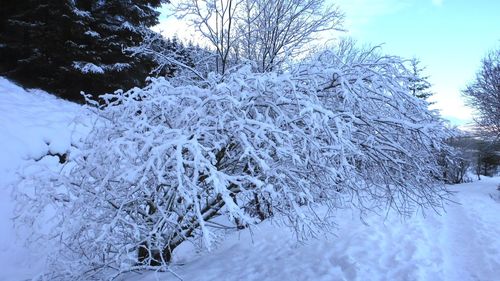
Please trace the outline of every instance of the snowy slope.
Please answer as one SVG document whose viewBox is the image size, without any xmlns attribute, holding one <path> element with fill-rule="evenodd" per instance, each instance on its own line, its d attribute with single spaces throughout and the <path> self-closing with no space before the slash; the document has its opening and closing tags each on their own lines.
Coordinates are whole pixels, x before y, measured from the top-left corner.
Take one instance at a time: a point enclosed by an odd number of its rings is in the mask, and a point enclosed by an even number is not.
<svg viewBox="0 0 500 281">
<path fill-rule="evenodd" d="M 449 205 L 446 213 L 439 215 L 429 211 L 424 218 L 421 213 L 404 220 L 391 213 L 385 218 L 374 216 L 366 218 L 367 225 L 359 219 L 356 213 L 346 210 L 339 211 L 338 229 L 335 236 L 309 241 L 305 244 L 297 244 L 290 233 L 285 228 L 265 223 L 253 229 L 253 235 L 247 230 L 228 234 L 226 241 L 211 253 L 195 253 L 189 245 L 184 245 L 176 251 L 174 271 L 185 280 L 399 280 L 468 280 L 494 281 L 500 279 L 500 203 L 490 198 L 500 181 L 498 177 L 449 187 L 457 192 L 455 199 L 459 204 Z M 79 106 L 53 97 L 40 91 L 26 91 L 0 77 L 0 143 L 2 147 L 0 154 L 0 281 L 24 280 L 35 275 L 43 266 L 43 255 L 34 254 L 17 242 L 11 221 L 13 205 L 11 201 L 9 184 L 16 180 L 16 167 L 50 153 L 64 153 L 79 135 L 72 122 L 81 110 Z M 126 280 L 132 281 L 179 280 L 170 273 L 149 273 L 131 273 L 125 276 Z"/>
<path fill-rule="evenodd" d="M 11 197 L 11 184 L 16 180 L 16 169 L 28 161 L 33 161 L 49 153 L 63 153 L 67 151 L 72 141 L 75 137 L 72 122 L 77 115 L 81 107 L 75 104 L 59 99 L 40 90 L 27 91 L 1 77 L 0 78 L 0 144 L 2 148 L 0 154 L 0 280 L 22 280 L 29 277 L 40 268 L 41 263 L 35 262 L 41 259 L 29 250 L 22 246 L 22 242 L 17 240 L 12 224 L 12 214 L 13 206 Z"/>
</svg>

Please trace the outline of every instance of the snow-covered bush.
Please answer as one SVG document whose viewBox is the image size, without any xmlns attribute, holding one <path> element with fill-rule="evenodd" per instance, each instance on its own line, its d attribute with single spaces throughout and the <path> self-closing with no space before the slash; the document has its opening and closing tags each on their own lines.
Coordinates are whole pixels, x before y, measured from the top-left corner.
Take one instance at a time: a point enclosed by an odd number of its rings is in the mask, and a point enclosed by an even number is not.
<svg viewBox="0 0 500 281">
<path fill-rule="evenodd" d="M 49 278 L 99 280 L 110 270 L 120 272 L 165 264 L 171 261 L 173 249 L 186 240 L 199 241 L 203 247 L 210 248 L 220 238 L 214 230 L 221 225 L 213 218 L 224 217 L 235 227 L 249 227 L 270 216 L 294 229 L 299 237 L 308 237 L 332 229 L 332 211 L 340 207 L 353 206 L 363 211 L 379 211 L 391 208 L 405 215 L 420 207 L 440 208 L 447 193 L 440 178 L 442 174 L 435 151 L 443 149 L 444 129 L 439 118 L 427 109 L 426 103 L 408 94 L 407 78 L 409 74 L 400 58 L 376 55 L 373 51 L 360 52 L 350 47 L 336 52 L 326 51 L 296 66 L 286 73 L 253 73 L 250 67 L 242 67 L 227 75 L 222 82 L 207 82 L 207 87 L 173 86 L 165 79 L 152 79 L 149 86 L 103 96 L 104 105 L 89 100 L 90 116 L 97 116 L 95 128 L 78 150 L 71 153 L 61 171 L 24 179 L 20 188 L 35 187 L 29 195 L 19 196 L 19 219 L 32 221 L 40 214 L 51 212 L 54 226 L 47 234 L 55 241 L 51 256 L 54 275 Z"/>
<path fill-rule="evenodd" d="M 471 167 L 472 152 L 473 138 L 465 133 L 453 127 L 450 131 L 452 136 L 445 141 L 449 145 L 449 149 L 447 149 L 440 151 L 440 160 L 439 162 L 443 170 L 443 178 L 447 184 L 458 184 L 472 181 L 468 174 Z"/>
</svg>

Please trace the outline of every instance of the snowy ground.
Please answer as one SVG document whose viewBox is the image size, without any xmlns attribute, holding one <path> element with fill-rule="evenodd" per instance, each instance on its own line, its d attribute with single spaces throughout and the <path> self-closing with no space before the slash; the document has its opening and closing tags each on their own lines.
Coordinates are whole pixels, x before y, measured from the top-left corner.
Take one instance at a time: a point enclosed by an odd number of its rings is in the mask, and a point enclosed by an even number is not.
<svg viewBox="0 0 500 281">
<path fill-rule="evenodd" d="M 211 254 L 204 254 L 199 257 L 180 259 L 185 265 L 172 269 L 186 280 L 367 280 L 429 280 L 491 281 L 500 280 L 500 203 L 493 200 L 488 194 L 498 192 L 494 189 L 500 182 L 500 178 L 486 178 L 479 182 L 465 184 L 449 187 L 457 192 L 456 199 L 461 205 L 448 205 L 447 212 L 441 215 L 429 213 L 425 217 L 419 214 L 404 221 L 394 216 L 385 219 L 377 217 L 368 218 L 369 225 L 364 224 L 349 212 L 345 212 L 340 217 L 337 236 L 326 239 L 309 241 L 306 245 L 297 245 L 286 231 L 270 225 L 265 225 L 254 231 L 253 242 L 248 232 L 233 234 L 218 250 Z M 154 281 L 159 274 L 150 274 L 146 276 L 131 276 L 130 280 Z M 177 280 L 170 275 L 166 280 Z"/>
<path fill-rule="evenodd" d="M 409 280 L 430 280 L 491 281 L 500 280 L 500 202 L 495 201 L 489 196 L 498 192 L 494 189 L 500 184 L 500 177 L 449 187 L 457 192 L 455 199 L 459 204 L 449 205 L 445 213 L 439 215 L 429 211 L 424 218 L 421 213 L 405 220 L 393 215 L 383 218 L 374 216 L 366 219 L 367 225 L 361 222 L 357 216 L 348 211 L 342 211 L 339 215 L 339 227 L 335 236 L 323 239 L 310 241 L 305 244 L 296 244 L 287 230 L 268 223 L 263 224 L 250 235 L 248 230 L 230 234 L 217 250 L 210 253 L 193 253 L 188 245 L 180 248 L 175 257 L 176 265 L 172 269 L 185 280 Z M 43 255 L 33 253 L 18 242 L 11 222 L 13 206 L 10 197 L 10 184 L 16 179 L 16 167 L 48 153 L 64 153 L 77 136 L 71 123 L 79 110 L 78 106 L 52 97 L 40 91 L 27 92 L 0 77 L 0 143 L 2 147 L 0 154 L 0 281 L 15 281 L 28 279 L 43 268 Z M 132 281 L 179 280 L 170 273 L 130 273 L 125 279 Z"/>
</svg>

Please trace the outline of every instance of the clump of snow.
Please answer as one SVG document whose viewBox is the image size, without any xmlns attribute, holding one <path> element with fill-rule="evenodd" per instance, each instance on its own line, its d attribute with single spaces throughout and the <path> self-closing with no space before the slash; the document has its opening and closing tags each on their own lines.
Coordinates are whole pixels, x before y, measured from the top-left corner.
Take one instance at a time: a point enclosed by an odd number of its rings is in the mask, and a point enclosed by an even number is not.
<svg viewBox="0 0 500 281">
<path fill-rule="evenodd" d="M 115 63 L 115 64 L 108 66 L 108 68 L 114 71 L 118 71 L 119 72 L 124 70 L 130 68 L 130 64 L 128 63 Z"/>
<path fill-rule="evenodd" d="M 100 34 L 99 33 L 92 30 L 89 30 L 84 33 L 84 34 L 95 38 L 99 38 L 100 36 Z"/>
<path fill-rule="evenodd" d="M 92 63 L 86 62 L 82 62 L 76 61 L 74 62 L 73 63 L 73 68 L 74 68 L 85 74 L 90 73 L 102 74 L 106 72 L 105 71 L 103 68 Z"/>
<path fill-rule="evenodd" d="M 83 11 L 76 8 L 74 8 L 73 11 L 75 14 L 76 15 L 83 18 L 90 18 L 91 16 L 90 12 L 86 11 Z"/>
<path fill-rule="evenodd" d="M 85 62 L 75 61 L 77 62 L 73 62 L 73 68 L 74 68 L 85 74 L 90 73 L 99 74 L 103 74 L 108 71 L 113 71 L 120 72 L 131 67 L 129 63 L 117 63 L 109 65 L 97 65 L 89 62 Z"/>
</svg>

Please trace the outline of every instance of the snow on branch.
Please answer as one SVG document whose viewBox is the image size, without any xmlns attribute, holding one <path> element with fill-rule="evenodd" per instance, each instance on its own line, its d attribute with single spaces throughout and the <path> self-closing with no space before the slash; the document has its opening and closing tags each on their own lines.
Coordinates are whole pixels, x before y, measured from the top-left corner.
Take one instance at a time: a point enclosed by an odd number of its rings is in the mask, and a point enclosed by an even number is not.
<svg viewBox="0 0 500 281">
<path fill-rule="evenodd" d="M 36 186 L 33 196 L 20 196 L 19 218 L 31 220 L 48 208 L 52 210 L 56 222 L 49 235 L 55 239 L 52 256 L 54 273 L 67 281 L 72 278 L 99 279 L 106 273 L 168 264 L 176 247 L 186 240 L 198 241 L 209 250 L 220 238 L 214 219 L 223 217 L 236 228 L 248 227 L 270 217 L 292 227 L 300 238 L 314 236 L 323 231 L 330 231 L 333 224 L 332 211 L 339 207 L 352 206 L 366 212 L 393 209 L 406 216 L 417 208 L 440 208 L 448 193 L 443 184 L 436 151 L 447 148 L 443 141 L 446 133 L 439 117 L 426 109 L 428 104 L 410 95 L 407 83 L 408 71 L 400 58 L 377 55 L 374 51 L 358 51 L 350 47 L 342 50 L 323 52 L 283 73 L 256 73 L 249 67 L 242 67 L 228 74 L 223 82 L 212 83 L 202 88 L 190 85 L 174 86 L 163 78 L 152 79 L 149 86 L 102 96 L 104 106 L 89 100 L 90 116 L 98 116 L 97 125 L 77 152 L 70 154 L 62 172 L 26 177 L 21 186 Z"/>
<path fill-rule="evenodd" d="M 107 72 L 113 71 L 114 72 L 120 72 L 131 67 L 129 63 L 117 63 L 110 65 L 100 64 L 102 65 L 98 65 L 88 62 L 77 61 L 73 62 L 72 67 L 77 70 L 84 74 L 92 73 L 95 74 L 103 74 Z"/>
</svg>

